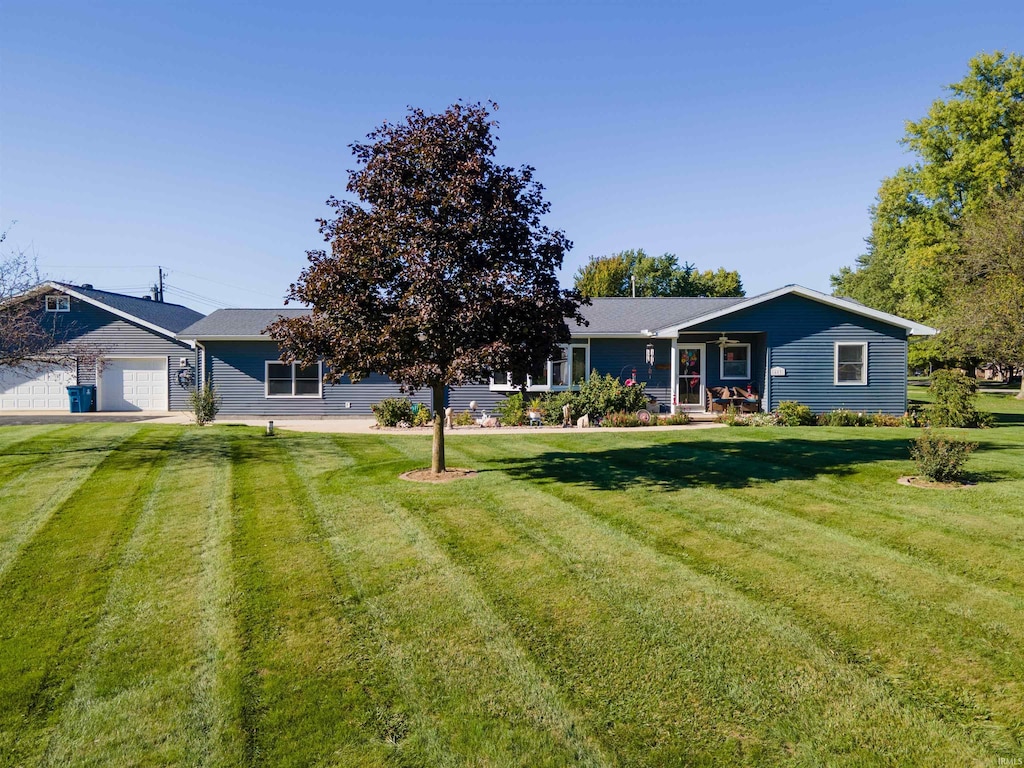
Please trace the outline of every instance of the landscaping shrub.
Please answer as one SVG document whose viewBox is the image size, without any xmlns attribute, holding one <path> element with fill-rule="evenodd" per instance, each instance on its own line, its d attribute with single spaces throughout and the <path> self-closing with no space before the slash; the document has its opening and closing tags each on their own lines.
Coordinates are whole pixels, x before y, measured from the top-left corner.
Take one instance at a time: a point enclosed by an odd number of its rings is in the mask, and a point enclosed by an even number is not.
<svg viewBox="0 0 1024 768">
<path fill-rule="evenodd" d="M 921 434 L 910 446 L 911 457 L 916 461 L 920 473 L 937 482 L 958 482 L 964 477 L 963 466 L 971 453 L 977 448 L 979 444 L 933 433 L 931 430 L 924 430 Z"/>
<path fill-rule="evenodd" d="M 839 409 L 826 413 L 819 414 L 817 418 L 817 425 L 822 426 L 846 427 L 867 426 L 872 423 L 871 417 L 864 414 L 855 412 L 845 409 Z"/>
<path fill-rule="evenodd" d="M 526 423 L 526 411 L 524 404 L 522 393 L 516 393 L 507 397 L 495 406 L 495 410 L 501 425 L 508 426 L 519 426 Z"/>
<path fill-rule="evenodd" d="M 777 413 L 754 412 L 752 413 L 740 414 L 739 418 L 743 420 L 746 426 L 758 427 L 775 426 L 779 425 Z"/>
<path fill-rule="evenodd" d="M 645 425 L 638 419 L 635 413 L 623 412 L 620 411 L 607 414 L 601 420 L 600 426 L 605 427 L 640 427 Z"/>
<path fill-rule="evenodd" d="M 691 423 L 691 418 L 685 413 L 679 413 L 663 415 L 656 417 L 652 416 L 652 424 L 656 424 L 659 426 L 665 426 L 686 425 Z"/>
<path fill-rule="evenodd" d="M 811 426 L 816 424 L 816 419 L 809 406 L 803 405 L 796 401 L 783 401 L 779 403 L 777 411 L 777 423 L 782 426 Z"/>
<path fill-rule="evenodd" d="M 880 412 L 872 415 L 871 420 L 872 425 L 876 427 L 897 427 L 904 426 L 904 418 Z"/>
<path fill-rule="evenodd" d="M 577 412 L 576 393 L 569 390 L 555 393 L 550 393 L 542 398 L 543 406 L 543 420 L 545 424 L 552 426 L 561 426 L 563 417 L 562 410 L 563 405 L 569 404 L 573 421 L 582 414 Z"/>
<path fill-rule="evenodd" d="M 593 419 L 598 419 L 610 414 L 618 412 L 633 413 L 648 406 L 648 397 L 645 391 L 645 384 L 641 383 L 628 386 L 610 374 L 602 376 L 594 369 L 589 380 L 583 384 L 573 399 L 573 417 L 578 418 L 587 414 Z"/>
<path fill-rule="evenodd" d="M 463 411 L 455 414 L 453 416 L 452 422 L 454 426 L 471 426 L 475 424 L 475 419 L 473 415 L 470 411 Z"/>
<path fill-rule="evenodd" d="M 425 404 L 419 404 L 411 408 L 413 413 L 411 422 L 413 427 L 421 427 L 430 425 L 432 421 L 432 416 L 431 411 Z"/>
<path fill-rule="evenodd" d="M 742 415 L 734 405 L 730 405 L 716 417 L 716 421 L 734 427 L 738 427 L 747 426 L 747 422 L 742 417 Z"/>
<path fill-rule="evenodd" d="M 200 387 L 189 391 L 189 401 L 195 423 L 201 427 L 213 421 L 220 408 L 221 401 L 214 385 L 207 383 Z"/>
<path fill-rule="evenodd" d="M 971 428 L 991 425 L 991 414 L 978 412 L 974 405 L 977 394 L 977 381 L 959 369 L 943 369 L 933 373 L 929 390 L 933 394 L 935 402 L 928 410 L 929 422 L 934 426 Z"/>
<path fill-rule="evenodd" d="M 388 398 L 370 406 L 379 426 L 388 427 L 396 427 L 401 421 L 410 424 L 414 421 L 412 405 L 408 399 L 400 398 Z"/>
</svg>

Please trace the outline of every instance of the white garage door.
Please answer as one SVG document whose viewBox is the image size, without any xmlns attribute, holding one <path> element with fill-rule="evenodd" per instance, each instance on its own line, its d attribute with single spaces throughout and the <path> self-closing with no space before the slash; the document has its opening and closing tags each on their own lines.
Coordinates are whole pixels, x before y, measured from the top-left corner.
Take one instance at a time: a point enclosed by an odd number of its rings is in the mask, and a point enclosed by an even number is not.
<svg viewBox="0 0 1024 768">
<path fill-rule="evenodd" d="M 99 411 L 117 411 L 168 410 L 168 385 L 167 358 L 104 358 L 99 377 L 98 393 Z"/>
<path fill-rule="evenodd" d="M 62 367 L 54 366 L 42 370 L 17 368 L 0 368 L 0 411 L 9 410 L 56 410 L 69 411 L 69 400 L 66 387 L 75 384 L 75 376 L 71 371 Z"/>
</svg>

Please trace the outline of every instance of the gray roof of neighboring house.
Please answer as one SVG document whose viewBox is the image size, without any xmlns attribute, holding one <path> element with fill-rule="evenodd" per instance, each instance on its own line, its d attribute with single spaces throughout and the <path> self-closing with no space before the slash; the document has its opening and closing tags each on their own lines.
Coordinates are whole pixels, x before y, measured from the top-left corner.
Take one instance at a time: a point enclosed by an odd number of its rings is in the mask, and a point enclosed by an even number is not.
<svg viewBox="0 0 1024 768">
<path fill-rule="evenodd" d="M 80 295 L 123 314 L 129 315 L 153 326 L 175 333 L 203 318 L 203 314 L 182 305 L 161 302 L 50 280 L 51 285 Z"/>
<path fill-rule="evenodd" d="M 301 308 L 282 308 L 278 309 L 220 309 L 190 325 L 179 332 L 178 337 L 186 339 L 233 338 L 259 337 L 268 325 L 281 317 L 296 317 L 309 314 L 312 310 Z"/>
</svg>

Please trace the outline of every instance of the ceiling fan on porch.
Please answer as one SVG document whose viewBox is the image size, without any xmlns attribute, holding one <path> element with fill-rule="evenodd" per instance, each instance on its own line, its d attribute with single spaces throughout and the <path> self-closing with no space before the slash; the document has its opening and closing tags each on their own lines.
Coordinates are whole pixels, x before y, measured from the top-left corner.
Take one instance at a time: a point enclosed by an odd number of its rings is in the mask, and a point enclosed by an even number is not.
<svg viewBox="0 0 1024 768">
<path fill-rule="evenodd" d="M 723 332 L 720 336 L 715 343 L 717 343 L 720 348 L 723 348 L 728 345 L 737 344 L 741 343 L 737 340 L 731 339 Z"/>
</svg>

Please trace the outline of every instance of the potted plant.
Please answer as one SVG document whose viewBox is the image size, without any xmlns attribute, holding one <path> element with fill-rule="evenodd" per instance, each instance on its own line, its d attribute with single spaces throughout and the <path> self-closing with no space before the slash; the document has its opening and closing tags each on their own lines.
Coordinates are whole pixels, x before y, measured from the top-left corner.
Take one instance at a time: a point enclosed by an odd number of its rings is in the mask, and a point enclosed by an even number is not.
<svg viewBox="0 0 1024 768">
<path fill-rule="evenodd" d="M 544 414 L 544 402 L 542 398 L 538 396 L 531 399 L 527 406 L 527 417 L 531 422 L 536 421 L 542 421 Z"/>
</svg>

